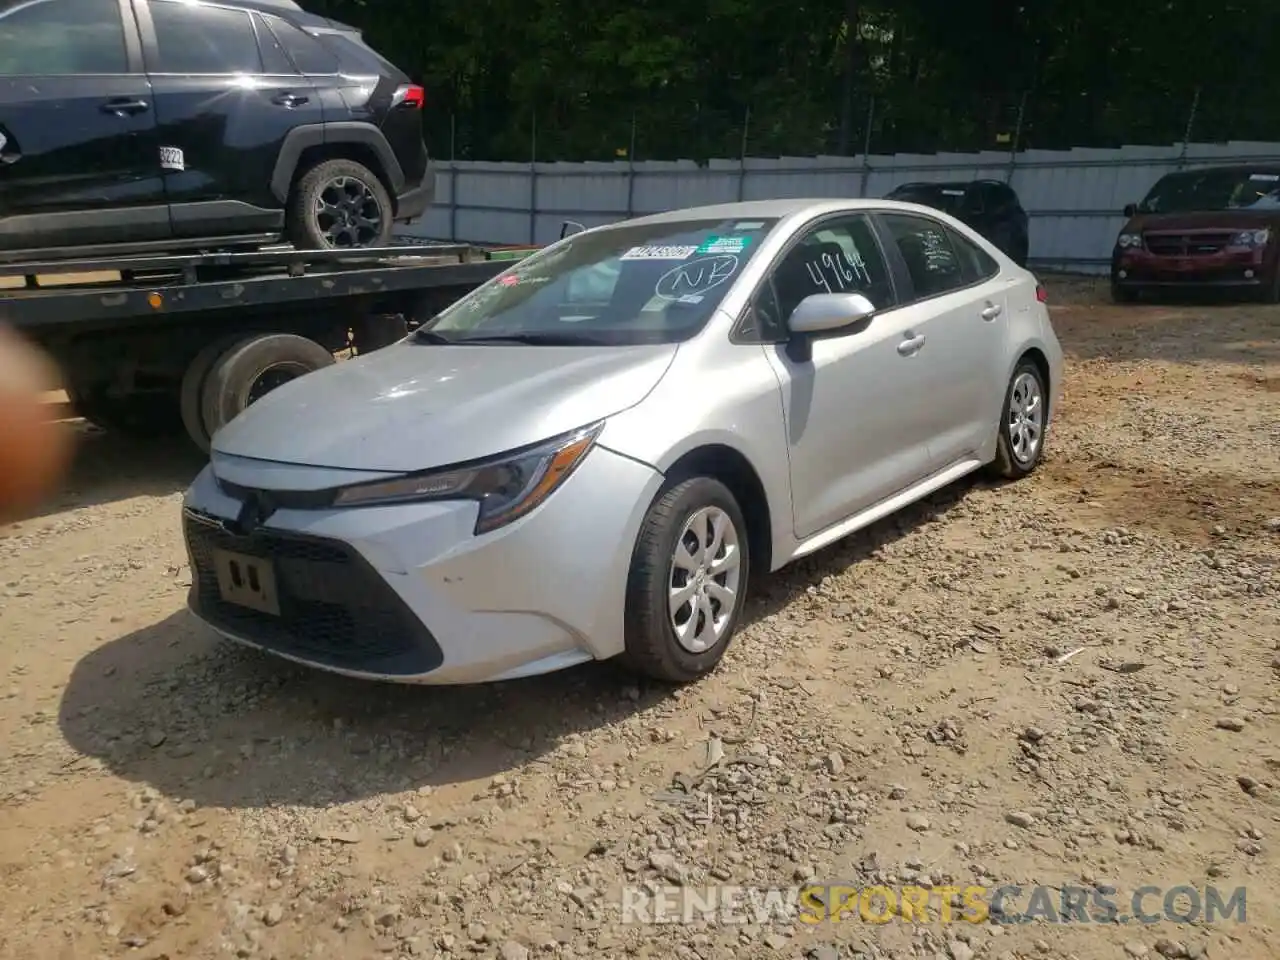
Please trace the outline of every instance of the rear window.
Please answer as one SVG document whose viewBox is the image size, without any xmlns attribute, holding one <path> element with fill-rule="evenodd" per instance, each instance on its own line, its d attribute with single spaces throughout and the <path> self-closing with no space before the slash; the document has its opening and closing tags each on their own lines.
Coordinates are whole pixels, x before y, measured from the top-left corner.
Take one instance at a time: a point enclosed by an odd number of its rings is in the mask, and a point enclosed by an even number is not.
<svg viewBox="0 0 1280 960">
<path fill-rule="evenodd" d="M 337 56 L 343 72 L 366 75 L 383 75 L 399 81 L 407 81 L 407 76 L 395 66 L 363 42 L 358 35 L 343 33 L 323 32 L 314 34 L 320 42 Z"/>
<path fill-rule="evenodd" d="M 728 220 L 693 220 L 619 226 L 574 236 L 546 252 L 535 254 L 457 302 L 420 330 L 418 339 L 457 342 L 502 342 L 504 338 L 545 344 L 620 345 L 678 342 L 696 334 L 704 326 L 778 220 L 774 219 L 732 219 Z"/>
<path fill-rule="evenodd" d="M 271 15 L 263 15 L 274 35 L 280 43 L 295 67 L 301 74 L 324 75 L 339 73 L 340 68 L 339 60 L 336 54 L 314 37 L 282 19 Z"/>
</svg>

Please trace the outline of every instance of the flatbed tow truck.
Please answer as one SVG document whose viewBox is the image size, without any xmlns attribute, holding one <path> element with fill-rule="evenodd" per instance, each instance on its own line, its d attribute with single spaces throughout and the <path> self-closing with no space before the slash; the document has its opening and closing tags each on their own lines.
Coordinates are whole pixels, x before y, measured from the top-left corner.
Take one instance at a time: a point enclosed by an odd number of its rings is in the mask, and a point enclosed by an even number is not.
<svg viewBox="0 0 1280 960">
<path fill-rule="evenodd" d="M 530 247 L 487 248 L 453 244 L 420 244 L 373 249 L 301 251 L 288 246 L 248 251 L 0 263 L 0 319 L 42 346 L 61 367 L 67 399 L 76 414 L 104 429 L 140 438 L 185 433 L 207 451 L 212 433 L 278 384 L 335 362 L 335 353 L 363 354 L 400 340 L 413 328 L 535 249 Z"/>
</svg>

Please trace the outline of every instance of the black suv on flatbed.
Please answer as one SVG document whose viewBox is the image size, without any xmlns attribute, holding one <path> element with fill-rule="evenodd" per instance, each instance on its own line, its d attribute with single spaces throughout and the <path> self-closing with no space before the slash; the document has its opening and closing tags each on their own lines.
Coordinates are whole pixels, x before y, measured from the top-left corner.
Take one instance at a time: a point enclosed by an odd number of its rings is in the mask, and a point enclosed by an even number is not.
<svg viewBox="0 0 1280 960">
<path fill-rule="evenodd" d="M 12 260 L 267 244 L 286 239 L 301 248 L 385 246 L 394 221 L 420 216 L 433 200 L 435 176 L 422 136 L 423 89 L 364 44 L 357 30 L 305 11 L 289 0 L 0 0 L 0 260 Z"/>
<path fill-rule="evenodd" d="M 901 184 L 887 195 L 887 199 L 920 204 L 940 210 L 964 222 L 990 241 L 1020 266 L 1026 267 L 1029 250 L 1029 218 L 1015 191 L 1005 183 L 997 180 L 984 179 L 968 182 L 915 182 Z"/>
</svg>

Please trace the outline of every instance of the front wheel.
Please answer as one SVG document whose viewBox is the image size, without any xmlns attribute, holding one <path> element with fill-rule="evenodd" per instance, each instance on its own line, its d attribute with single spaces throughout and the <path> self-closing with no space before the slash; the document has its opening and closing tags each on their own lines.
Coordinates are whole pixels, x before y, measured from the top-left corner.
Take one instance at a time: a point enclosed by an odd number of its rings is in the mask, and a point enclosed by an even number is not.
<svg viewBox="0 0 1280 960">
<path fill-rule="evenodd" d="M 354 160 L 337 159 L 322 162 L 304 174 L 294 188 L 287 213 L 288 238 L 300 249 L 352 249 L 387 246 L 392 234 L 394 208 L 386 189 L 373 171 Z"/>
<path fill-rule="evenodd" d="M 998 434 L 997 455 L 992 465 L 993 472 L 1004 479 L 1018 479 L 1031 473 L 1041 460 L 1048 426 L 1048 388 L 1045 378 L 1036 364 L 1024 358 L 1014 370 L 1007 388 Z"/>
<path fill-rule="evenodd" d="M 709 673 L 719 664 L 739 623 L 745 601 L 750 559 L 747 530 L 739 504 L 723 483 L 709 477 L 694 477 L 669 487 L 659 495 L 646 516 L 632 558 L 626 601 L 626 663 L 638 672 L 665 682 L 688 683 Z"/>
<path fill-rule="evenodd" d="M 1110 291 L 1112 301 L 1117 304 L 1132 304 L 1137 302 L 1140 296 L 1139 291 L 1131 287 L 1125 287 L 1113 280 L 1111 283 Z"/>
</svg>

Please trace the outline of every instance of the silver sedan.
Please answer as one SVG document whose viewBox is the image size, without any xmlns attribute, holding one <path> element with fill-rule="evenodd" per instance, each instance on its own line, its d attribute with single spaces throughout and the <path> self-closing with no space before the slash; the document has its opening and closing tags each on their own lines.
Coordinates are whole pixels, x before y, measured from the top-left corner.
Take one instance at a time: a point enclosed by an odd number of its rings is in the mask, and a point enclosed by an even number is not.
<svg viewBox="0 0 1280 960">
<path fill-rule="evenodd" d="M 673 682 L 689 682 L 716 668 L 742 618 L 750 574 L 773 572 L 982 467 L 1012 480 L 1030 473 L 1041 459 L 1062 378 L 1061 354 L 1037 280 L 970 229 L 936 210 L 883 200 L 773 200 L 679 210 L 578 233 L 537 252 L 451 306 L 400 343 L 298 379 L 265 396 L 215 436 L 210 464 L 186 493 L 183 524 L 194 574 L 189 604 L 196 615 L 228 638 L 308 664 L 354 676 L 417 683 L 464 683 L 510 679 L 617 656 L 643 674 Z"/>
</svg>

